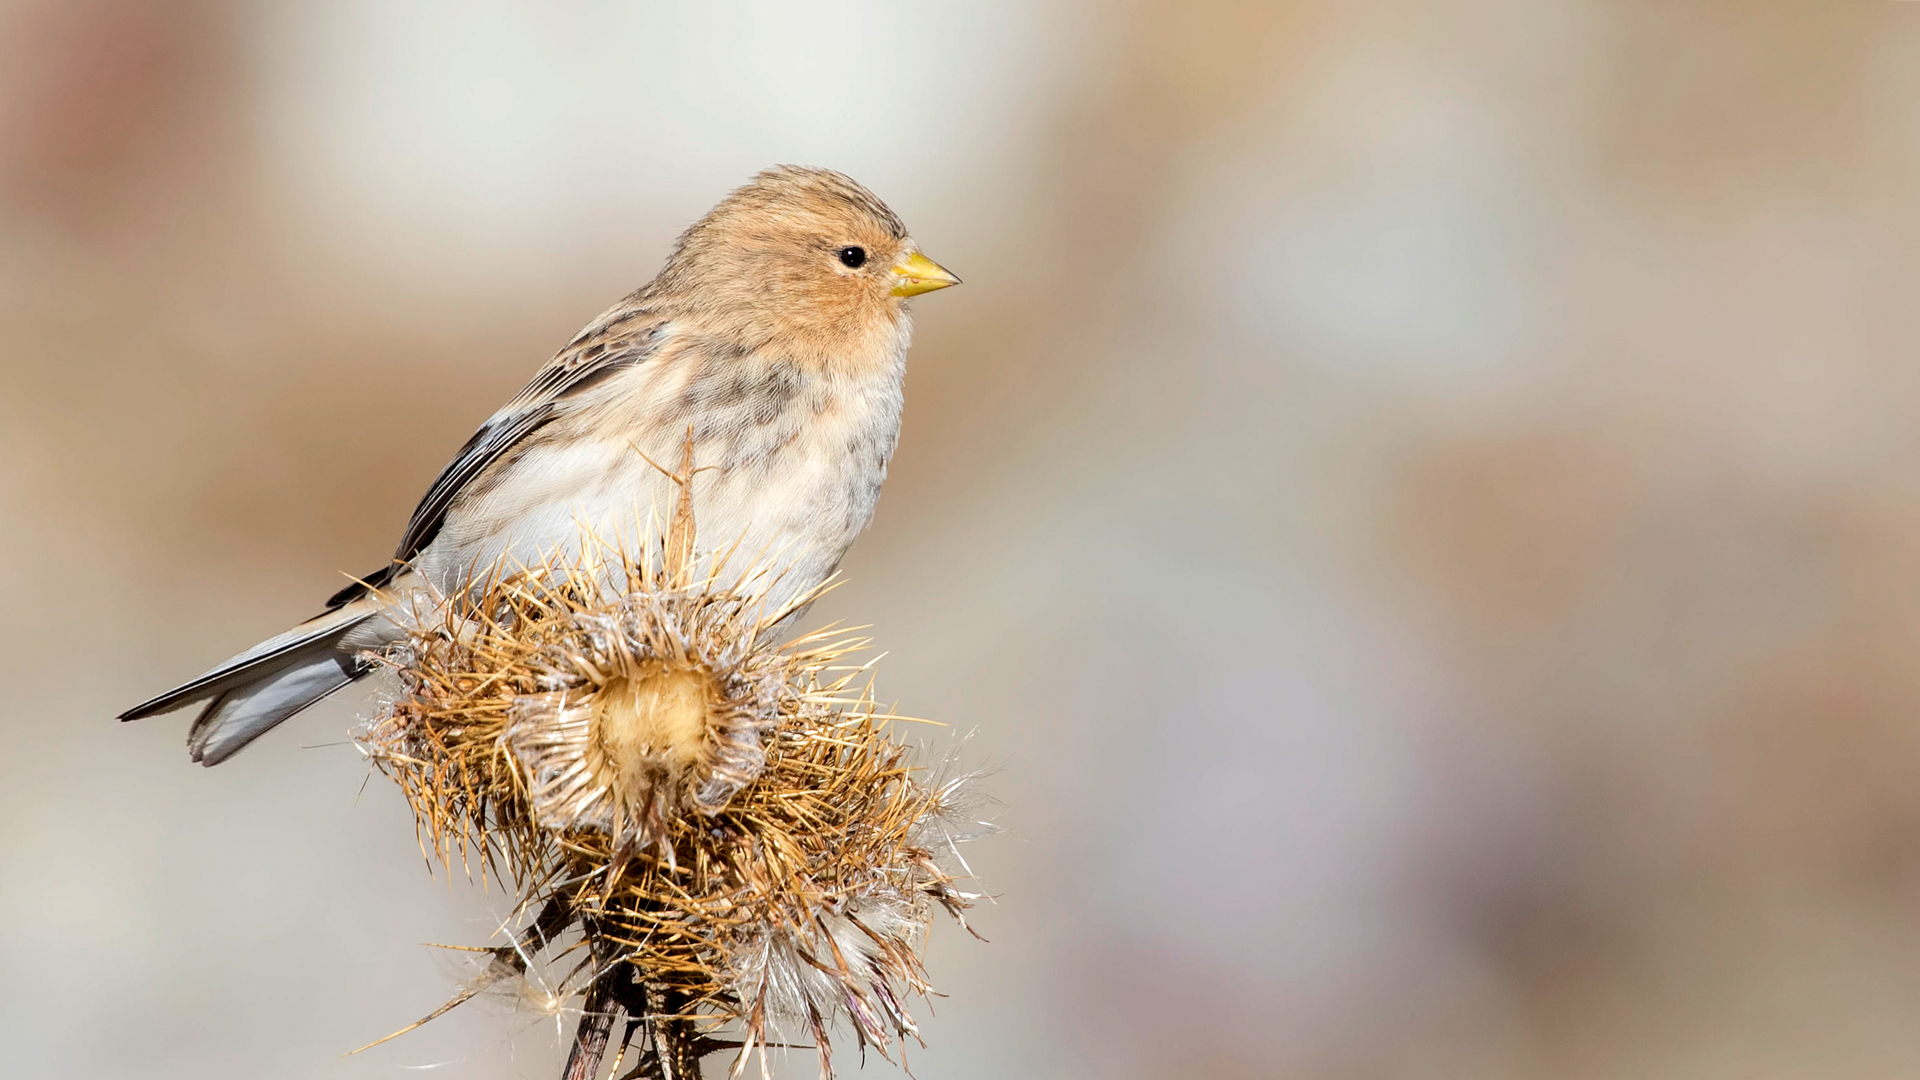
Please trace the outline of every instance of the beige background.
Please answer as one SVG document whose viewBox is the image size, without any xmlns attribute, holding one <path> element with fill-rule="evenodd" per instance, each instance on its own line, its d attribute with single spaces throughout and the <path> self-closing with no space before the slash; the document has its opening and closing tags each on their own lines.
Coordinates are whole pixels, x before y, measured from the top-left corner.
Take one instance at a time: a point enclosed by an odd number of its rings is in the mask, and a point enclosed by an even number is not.
<svg viewBox="0 0 1920 1080">
<path fill-rule="evenodd" d="M 284 626 L 385 556 L 416 495 L 474 426 L 587 318 L 653 273 L 673 233 L 760 166 L 784 160 L 843 168 L 884 195 L 967 286 L 920 302 L 905 433 L 879 514 L 822 617 L 876 623 L 887 697 L 976 735 L 1010 832 L 973 853 L 1000 905 L 978 915 L 988 946 L 942 927 L 929 960 L 942 989 L 917 1077 L 1858 1078 L 1920 1075 L 1920 611 L 1920 6 L 1873 0 L 1564 0 L 656 5 L 575 0 L 11 0 L 0 7 L 0 1073 L 32 1077 L 541 1077 L 557 1073 L 554 1022 L 495 1001 L 354 1059 L 337 1056 L 436 1005 L 461 973 L 422 941 L 483 941 L 504 901 L 426 873 L 398 797 L 342 741 L 359 701 L 330 702 L 216 771 L 188 764 L 182 716 L 118 726 L 113 713 Z"/>
</svg>

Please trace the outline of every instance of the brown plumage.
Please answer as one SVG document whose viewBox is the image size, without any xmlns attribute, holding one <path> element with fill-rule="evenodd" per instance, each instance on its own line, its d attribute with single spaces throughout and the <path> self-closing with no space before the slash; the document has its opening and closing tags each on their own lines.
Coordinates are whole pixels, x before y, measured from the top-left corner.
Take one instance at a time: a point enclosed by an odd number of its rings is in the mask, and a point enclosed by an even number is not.
<svg viewBox="0 0 1920 1080">
<path fill-rule="evenodd" d="M 214 765 L 283 720 L 366 673 L 360 653 L 385 647 L 400 635 L 382 611 L 387 604 L 435 605 L 482 569 L 506 562 L 532 565 L 579 551 L 583 529 L 637 557 L 658 549 L 675 490 L 668 475 L 691 431 L 697 473 L 692 492 L 701 514 L 697 557 L 706 560 L 734 551 L 739 569 L 768 564 L 781 569 L 744 586 L 775 610 L 806 594 L 830 573 L 872 514 L 898 432 L 910 321 L 904 300 L 959 281 L 920 253 L 903 224 L 877 197 L 839 172 L 784 166 L 762 172 L 683 233 L 660 275 L 591 322 L 468 441 L 419 503 L 390 564 L 332 598 L 325 613 L 122 715 L 130 720 L 204 701 L 188 741 L 195 760 Z"/>
</svg>

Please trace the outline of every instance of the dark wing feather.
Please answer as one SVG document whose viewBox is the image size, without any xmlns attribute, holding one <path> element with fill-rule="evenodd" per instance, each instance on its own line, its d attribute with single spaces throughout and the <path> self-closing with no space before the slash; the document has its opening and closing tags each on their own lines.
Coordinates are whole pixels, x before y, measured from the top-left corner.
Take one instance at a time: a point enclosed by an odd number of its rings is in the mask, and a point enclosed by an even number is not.
<svg viewBox="0 0 1920 1080">
<path fill-rule="evenodd" d="M 465 444 L 430 487 L 414 511 L 391 564 L 340 591 L 328 601 L 328 608 L 340 607 L 393 578 L 397 565 L 411 560 L 433 540 L 443 526 L 449 508 L 475 479 L 560 413 L 561 403 L 619 371 L 651 359 L 658 351 L 662 321 L 642 309 L 622 305 L 600 317 L 549 362 L 509 404 L 487 421 Z"/>
<path fill-rule="evenodd" d="M 613 374 L 651 358 L 658 351 L 661 323 L 642 309 L 621 306 L 600 317 L 549 362 L 517 397 L 478 430 L 431 486 L 416 509 L 394 556 L 396 562 L 408 562 L 430 543 L 440 529 L 450 506 L 475 478 L 558 414 L 561 402 Z"/>
<path fill-rule="evenodd" d="M 444 523 L 447 510 L 466 486 L 503 455 L 556 416 L 556 403 L 545 401 L 518 412 L 490 420 L 468 441 L 435 481 L 416 508 L 396 550 L 394 561 L 402 563 L 409 561 L 432 541 Z"/>
<path fill-rule="evenodd" d="M 657 349 L 664 320 L 636 304 L 640 294 L 636 294 L 594 320 L 536 374 L 533 380 L 497 414 L 496 418 L 575 394 L 624 368 L 650 358 Z"/>
</svg>

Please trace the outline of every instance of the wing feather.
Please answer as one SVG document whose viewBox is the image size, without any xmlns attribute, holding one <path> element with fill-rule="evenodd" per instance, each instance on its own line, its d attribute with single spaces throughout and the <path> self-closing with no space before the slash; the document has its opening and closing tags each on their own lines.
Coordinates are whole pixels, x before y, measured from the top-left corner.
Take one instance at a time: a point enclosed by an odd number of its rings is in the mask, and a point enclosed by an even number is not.
<svg viewBox="0 0 1920 1080">
<path fill-rule="evenodd" d="M 432 541 L 444 524 L 449 509 L 470 484 L 560 413 L 566 400 L 618 372 L 649 360 L 659 352 L 663 322 L 642 309 L 622 306 L 608 312 L 590 326 L 537 373 L 529 385 L 475 433 L 431 485 L 413 513 L 394 556 L 395 563 L 409 562 Z M 335 604 L 351 598 L 352 587 L 333 599 Z"/>
</svg>

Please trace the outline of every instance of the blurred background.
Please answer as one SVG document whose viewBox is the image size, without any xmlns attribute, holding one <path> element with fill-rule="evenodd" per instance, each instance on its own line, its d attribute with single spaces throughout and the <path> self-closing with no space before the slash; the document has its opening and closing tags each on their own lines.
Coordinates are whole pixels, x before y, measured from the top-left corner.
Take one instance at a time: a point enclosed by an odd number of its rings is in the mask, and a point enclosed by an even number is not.
<svg viewBox="0 0 1920 1080">
<path fill-rule="evenodd" d="M 726 4 L 481 0 L 9 0 L 0 6 L 0 876 L 0 1042 L 12 1077 L 554 1077 L 562 1054 L 553 1018 L 482 1002 L 356 1058 L 338 1056 L 444 1001 L 463 969 L 422 941 L 484 942 L 507 898 L 425 870 L 401 799 L 344 740 L 364 698 L 342 694 L 211 772 L 188 763 L 184 715 L 119 726 L 113 714 L 285 626 L 388 552 L 416 497 L 470 431 L 585 321 L 654 273 L 676 231 L 765 164 L 838 167 L 880 192 L 967 286 L 919 302 L 904 435 L 877 519 L 816 616 L 877 624 L 883 697 L 976 734 L 1007 833 L 970 853 L 998 905 L 977 912 L 988 946 L 939 925 L 928 958 L 940 989 L 916 1077 L 1857 1078 L 1920 1075 L 1920 198 L 1920 5 L 1882 0 L 1374 0 Z"/>
</svg>

